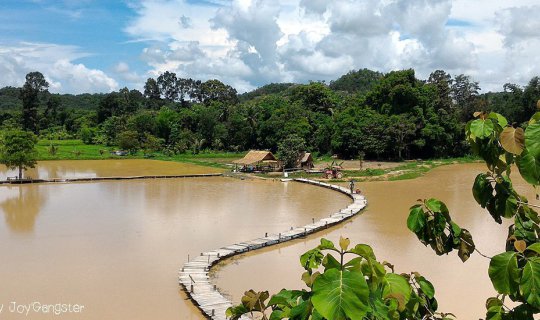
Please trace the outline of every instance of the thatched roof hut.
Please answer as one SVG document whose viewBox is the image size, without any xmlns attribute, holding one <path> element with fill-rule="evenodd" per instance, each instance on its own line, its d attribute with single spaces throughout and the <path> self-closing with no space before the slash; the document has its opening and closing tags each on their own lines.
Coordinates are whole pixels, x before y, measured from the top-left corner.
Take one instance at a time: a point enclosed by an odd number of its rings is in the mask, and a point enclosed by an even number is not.
<svg viewBox="0 0 540 320">
<path fill-rule="evenodd" d="M 313 158 L 311 153 L 310 153 L 305 152 L 301 153 L 298 159 L 298 164 L 297 162 L 298 167 L 302 168 L 303 169 L 311 169 L 314 167 Z"/>
<path fill-rule="evenodd" d="M 250 150 L 242 159 L 233 161 L 233 163 L 244 166 L 252 166 L 264 164 L 277 164 L 278 162 L 274 155 L 269 151 Z"/>
</svg>

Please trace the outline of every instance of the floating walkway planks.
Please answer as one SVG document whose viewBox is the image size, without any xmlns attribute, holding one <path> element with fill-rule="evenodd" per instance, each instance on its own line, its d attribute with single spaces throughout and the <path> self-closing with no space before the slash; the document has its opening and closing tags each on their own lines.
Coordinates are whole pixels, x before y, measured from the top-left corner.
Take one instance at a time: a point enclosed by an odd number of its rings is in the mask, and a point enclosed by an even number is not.
<svg viewBox="0 0 540 320">
<path fill-rule="evenodd" d="M 154 179 L 172 179 L 179 178 L 210 177 L 214 177 L 223 176 L 223 173 L 213 173 L 209 174 L 194 174 L 172 175 L 163 175 L 141 176 L 130 176 L 108 177 L 99 177 L 77 178 L 64 178 L 42 179 L 34 179 L 12 180 L 0 180 L 0 184 L 24 184 L 47 183 L 58 183 L 81 182 L 104 181 L 127 180 Z"/>
<path fill-rule="evenodd" d="M 351 194 L 347 188 L 316 181 L 305 179 L 294 179 L 294 181 L 315 185 L 337 191 L 345 194 L 351 197 L 353 201 L 349 206 L 331 215 L 327 218 L 322 219 L 313 223 L 277 234 L 267 235 L 264 237 L 224 247 L 212 251 L 200 253 L 201 255 L 184 264 L 179 274 L 179 282 L 188 295 L 208 319 L 222 320 L 226 320 L 225 311 L 234 304 L 221 294 L 215 284 L 211 283 L 209 276 L 209 271 L 211 267 L 223 259 L 246 252 L 255 250 L 305 236 L 339 223 L 357 214 L 366 207 L 367 201 L 364 196 L 357 194 Z M 243 315 L 242 320 L 251 319 Z"/>
</svg>

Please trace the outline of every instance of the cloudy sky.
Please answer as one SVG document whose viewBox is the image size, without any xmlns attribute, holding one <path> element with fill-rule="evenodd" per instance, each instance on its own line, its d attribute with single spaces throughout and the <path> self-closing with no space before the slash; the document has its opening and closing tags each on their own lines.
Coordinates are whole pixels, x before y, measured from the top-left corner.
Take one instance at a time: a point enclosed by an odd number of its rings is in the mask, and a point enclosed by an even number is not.
<svg viewBox="0 0 540 320">
<path fill-rule="evenodd" d="M 510 82 L 525 85 L 532 77 L 540 74 L 540 1 L 536 0 L 317 0 L 0 0 L 0 86 L 21 86 L 26 73 L 37 70 L 43 73 L 51 84 L 50 91 L 63 93 L 106 92 L 124 87 L 141 89 L 145 80 L 168 70 L 176 72 L 179 76 L 204 80 L 215 78 L 233 86 L 243 92 L 271 82 L 306 82 L 310 80 L 332 80 L 353 69 L 367 68 L 383 72 L 414 67 L 418 77 L 426 79 L 433 70 L 443 69 L 454 75 L 465 73 L 479 81 L 483 91 L 501 90 L 504 83 Z"/>
</svg>

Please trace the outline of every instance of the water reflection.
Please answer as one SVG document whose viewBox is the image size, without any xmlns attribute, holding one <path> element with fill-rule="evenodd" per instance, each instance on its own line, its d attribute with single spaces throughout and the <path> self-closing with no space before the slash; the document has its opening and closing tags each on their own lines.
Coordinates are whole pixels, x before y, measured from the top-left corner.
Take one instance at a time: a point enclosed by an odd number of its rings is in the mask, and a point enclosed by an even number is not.
<svg viewBox="0 0 540 320">
<path fill-rule="evenodd" d="M 350 200 L 331 191 L 302 184 L 254 180 L 250 181 L 217 177 L 213 178 L 137 180 L 90 183 L 43 184 L 16 186 L 0 186 L 0 212 L 5 212 L 6 222 L 0 220 L 0 255 L 4 263 L 0 263 L 0 301 L 28 301 L 82 303 L 87 306 L 84 314 L 60 318 L 77 320 L 126 319 L 137 320 L 160 319 L 177 319 L 200 320 L 204 318 L 180 290 L 175 276 L 189 255 L 193 257 L 201 252 L 258 237 L 308 223 L 314 218 L 319 219 L 348 205 Z M 0 319 L 12 320 L 33 319 L 52 319 L 46 315 L 20 316 L 2 313 Z M 27 230 L 34 230 L 22 237 L 10 228 L 24 229 L 25 221 L 34 221 L 26 224 Z M 124 162 L 127 171 L 117 170 L 116 175 L 138 170 L 131 162 Z M 112 167 L 113 163 L 104 161 L 98 163 Z M 157 167 L 148 172 L 159 172 Z M 139 168 L 139 174 L 146 172 Z M 148 165 L 160 163 L 152 161 Z"/>
<path fill-rule="evenodd" d="M 14 187 L 7 187 L 3 192 L 4 194 L 9 193 L 8 197 L 0 202 L 0 207 L 5 217 L 6 225 L 14 232 L 26 233 L 31 232 L 34 230 L 35 223 L 42 207 L 45 203 L 47 198 L 42 189 L 37 187 L 29 188 L 22 186 L 18 186 Z"/>
<path fill-rule="evenodd" d="M 136 159 L 116 159 L 112 160 L 94 160 L 40 161 L 35 168 L 31 168 L 25 171 L 24 176 L 29 178 L 38 179 L 67 178 L 79 178 L 100 177 L 123 176 L 154 175 L 171 175 L 192 174 L 211 173 L 222 172 L 223 170 L 182 163 L 167 161 Z M 9 170 L 4 166 L 0 164 L 0 180 L 4 180 L 8 177 L 12 177 L 17 175 L 17 170 Z"/>
</svg>

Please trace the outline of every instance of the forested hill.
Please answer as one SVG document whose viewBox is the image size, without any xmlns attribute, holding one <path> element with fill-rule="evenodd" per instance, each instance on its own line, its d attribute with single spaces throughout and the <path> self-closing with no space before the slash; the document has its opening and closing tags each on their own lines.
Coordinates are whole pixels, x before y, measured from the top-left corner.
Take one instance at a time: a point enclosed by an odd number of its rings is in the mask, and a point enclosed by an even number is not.
<svg viewBox="0 0 540 320">
<path fill-rule="evenodd" d="M 87 93 L 76 95 L 68 94 L 51 94 L 51 96 L 58 100 L 62 107 L 70 109 L 97 109 L 98 105 L 105 94 L 90 94 Z M 0 111 L 10 111 L 21 110 L 22 106 L 22 100 L 20 97 L 20 88 L 10 87 L 0 88 Z"/>
<path fill-rule="evenodd" d="M 517 124 L 523 123 L 535 112 L 540 93 L 540 82 L 537 76 L 524 87 L 507 83 L 499 93 L 479 94 L 480 84 L 465 75 L 452 76 L 441 70 L 434 71 L 427 79 L 418 79 L 414 70 L 395 71 L 385 74 L 363 69 L 350 72 L 327 84 L 323 82 L 270 84 L 248 93 L 238 95 L 235 89 L 217 80 L 202 81 L 177 77 L 174 73 L 166 72 L 155 79 L 147 79 L 143 92 L 126 88 L 107 94 L 59 95 L 47 93 L 47 84 L 43 75 L 38 72 L 27 75 L 27 82 L 23 88 L 0 88 L 0 120 L 3 128 L 19 127 L 36 132 L 43 138 L 81 138 L 87 143 L 114 145 L 132 141 L 131 148 L 142 148 L 150 142 L 169 153 L 198 152 L 203 149 L 239 151 L 253 149 L 269 149 L 275 152 L 286 138 L 290 138 L 302 145 L 306 150 L 320 154 L 337 154 L 347 158 L 355 158 L 363 154 L 366 158 L 395 159 L 459 156 L 469 152 L 463 141 L 464 124 L 471 119 L 474 111 L 496 111 Z"/>
</svg>

